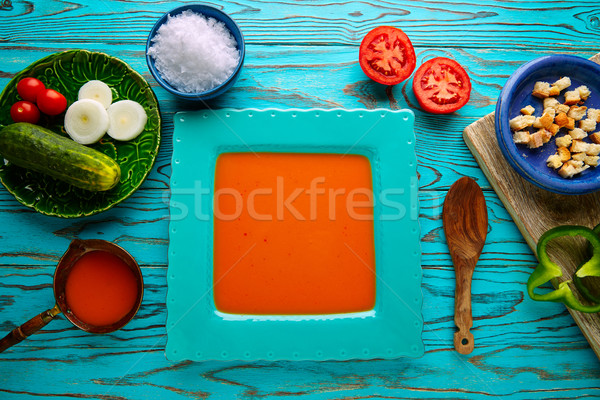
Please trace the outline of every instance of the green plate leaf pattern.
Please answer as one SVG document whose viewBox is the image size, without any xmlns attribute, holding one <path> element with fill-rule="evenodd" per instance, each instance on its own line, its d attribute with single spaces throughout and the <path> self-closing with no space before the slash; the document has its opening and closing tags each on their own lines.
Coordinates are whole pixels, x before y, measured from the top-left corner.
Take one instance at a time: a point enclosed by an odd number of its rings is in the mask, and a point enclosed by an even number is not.
<svg viewBox="0 0 600 400">
<path fill-rule="evenodd" d="M 0 161 L 0 180 L 6 188 L 19 202 L 43 214 L 67 218 L 90 216 L 111 208 L 131 195 L 143 182 L 152 168 L 158 152 L 160 141 L 161 118 L 156 97 L 144 78 L 123 61 L 103 53 L 80 50 L 70 50 L 50 55 L 37 61 L 16 75 L 7 85 L 0 95 L 0 125 L 9 125 L 13 122 L 10 116 L 10 109 L 13 104 L 22 99 L 17 95 L 16 84 L 24 77 L 34 77 L 40 79 L 47 87 L 58 91 L 66 97 L 69 105 L 76 101 L 79 89 L 84 84 L 90 80 L 101 80 L 109 86 L 113 93 L 113 102 L 126 99 L 137 101 L 144 107 L 148 116 L 148 121 L 144 130 L 136 139 L 126 142 L 115 141 L 107 135 L 91 147 L 116 160 L 121 168 L 121 179 L 115 188 L 104 192 L 93 192 L 78 188 L 48 176 L 13 165 L 5 160 Z M 38 124 L 64 136 L 68 136 L 64 130 L 63 123 L 64 114 L 54 117 L 43 115 Z"/>
</svg>

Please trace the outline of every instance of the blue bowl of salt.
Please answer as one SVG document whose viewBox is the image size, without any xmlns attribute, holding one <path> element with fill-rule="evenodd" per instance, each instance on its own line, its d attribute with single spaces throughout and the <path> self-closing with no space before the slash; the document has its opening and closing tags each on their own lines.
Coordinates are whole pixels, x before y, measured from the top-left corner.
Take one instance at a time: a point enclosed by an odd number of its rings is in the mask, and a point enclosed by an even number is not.
<svg viewBox="0 0 600 400">
<path fill-rule="evenodd" d="M 239 77 L 245 59 L 245 44 L 241 30 L 234 20 L 222 11 L 211 6 L 200 4 L 187 4 L 165 13 L 154 25 L 148 37 L 146 45 L 146 58 L 149 70 L 157 82 L 166 90 L 181 99 L 192 101 L 205 101 L 221 95 L 231 88 Z"/>
</svg>

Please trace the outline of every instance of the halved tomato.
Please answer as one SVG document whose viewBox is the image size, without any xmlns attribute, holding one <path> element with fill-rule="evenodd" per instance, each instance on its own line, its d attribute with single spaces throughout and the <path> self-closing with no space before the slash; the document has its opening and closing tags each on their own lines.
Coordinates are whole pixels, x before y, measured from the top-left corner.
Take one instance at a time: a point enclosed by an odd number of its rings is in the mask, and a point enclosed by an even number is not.
<svg viewBox="0 0 600 400">
<path fill-rule="evenodd" d="M 420 105 L 425 111 L 436 114 L 444 114 L 451 113 L 459 109 L 467 103 L 470 97 L 471 87 L 471 83 L 468 75 L 461 65 L 451 59 L 443 57 L 437 57 L 426 62 L 419 67 L 413 78 L 413 91 Z"/>
<path fill-rule="evenodd" d="M 380 26 L 370 31 L 364 38 L 361 43 L 359 51 L 359 63 L 362 69 L 367 76 L 375 81 L 385 85 L 395 85 L 405 80 L 411 75 L 415 68 L 416 64 L 416 58 L 413 46 L 407 35 L 401 30 L 397 28 L 389 26 Z"/>
</svg>

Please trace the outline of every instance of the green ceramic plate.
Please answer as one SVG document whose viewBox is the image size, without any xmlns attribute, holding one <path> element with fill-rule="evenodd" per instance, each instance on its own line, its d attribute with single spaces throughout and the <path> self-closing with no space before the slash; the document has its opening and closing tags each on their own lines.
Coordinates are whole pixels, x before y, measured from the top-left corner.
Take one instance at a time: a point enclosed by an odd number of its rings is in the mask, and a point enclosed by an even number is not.
<svg viewBox="0 0 600 400">
<path fill-rule="evenodd" d="M 23 77 L 37 77 L 48 87 L 56 90 L 65 95 L 69 105 L 76 101 L 79 88 L 89 80 L 101 80 L 110 86 L 113 92 L 113 101 L 128 99 L 139 102 L 145 109 L 148 116 L 148 122 L 142 134 L 132 141 L 124 142 L 115 141 L 107 135 L 91 147 L 113 158 L 119 163 L 121 170 L 121 178 L 119 184 L 108 192 L 92 192 L 77 188 L 46 175 L 24 169 L 4 161 L 0 161 L 0 180 L 6 188 L 19 202 L 43 214 L 67 218 L 93 215 L 108 209 L 119 203 L 131 195 L 143 182 L 152 168 L 159 148 L 161 122 L 157 100 L 153 92 L 144 78 L 123 61 L 102 53 L 79 50 L 70 50 L 48 56 L 32 64 L 14 77 L 7 85 L 0 95 L 0 125 L 8 125 L 13 122 L 10 116 L 10 107 L 20 99 L 16 90 L 16 85 Z M 43 116 L 38 124 L 66 136 L 63 126 L 64 114 L 54 117 Z"/>
</svg>

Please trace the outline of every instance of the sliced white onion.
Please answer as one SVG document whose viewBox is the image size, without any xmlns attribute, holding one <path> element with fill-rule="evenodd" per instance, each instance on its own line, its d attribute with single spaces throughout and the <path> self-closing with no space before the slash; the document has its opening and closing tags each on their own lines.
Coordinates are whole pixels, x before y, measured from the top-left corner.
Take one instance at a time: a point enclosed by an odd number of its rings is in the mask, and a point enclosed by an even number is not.
<svg viewBox="0 0 600 400">
<path fill-rule="evenodd" d="M 66 110 L 64 126 L 66 131 L 73 140 L 81 144 L 91 144 L 96 142 L 107 132 L 109 125 L 109 119 L 107 111 L 99 102 L 89 99 L 83 99 L 75 102 Z"/>
<path fill-rule="evenodd" d="M 108 134 L 116 140 L 125 141 L 131 140 L 137 137 L 144 130 L 147 120 L 147 116 L 143 107 L 137 102 L 129 100 L 124 100 L 113 103 L 108 109 L 109 122 Z"/>
<path fill-rule="evenodd" d="M 87 99 L 98 101 L 106 109 L 111 105 L 112 101 L 112 92 L 109 86 L 103 82 L 99 80 L 91 80 L 85 84 L 81 87 L 78 93 L 78 100 Z"/>
</svg>

